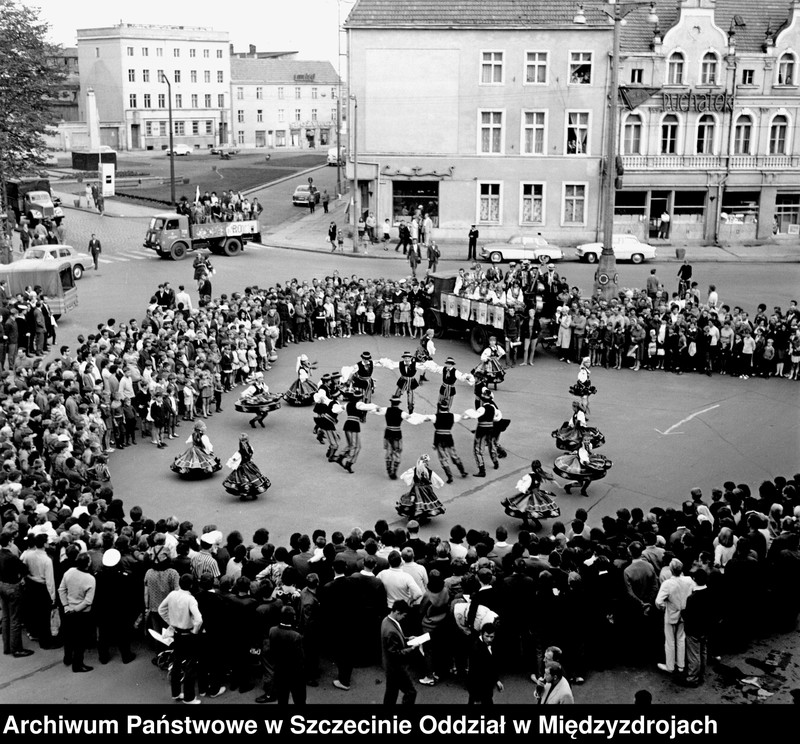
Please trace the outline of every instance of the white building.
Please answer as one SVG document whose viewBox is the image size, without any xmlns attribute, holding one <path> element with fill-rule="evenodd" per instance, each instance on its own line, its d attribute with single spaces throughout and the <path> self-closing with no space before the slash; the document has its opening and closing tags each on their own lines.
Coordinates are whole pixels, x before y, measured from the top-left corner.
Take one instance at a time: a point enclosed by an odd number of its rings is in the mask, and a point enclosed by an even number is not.
<svg viewBox="0 0 800 744">
<path fill-rule="evenodd" d="M 78 56 L 81 90 L 92 88 L 95 92 L 100 117 L 102 143 L 117 149 L 162 149 L 168 146 L 168 86 L 162 78 L 169 80 L 172 96 L 174 141 L 202 148 L 229 141 L 231 64 L 228 33 L 205 28 L 128 24 L 123 23 L 112 27 L 78 30 Z"/>
<path fill-rule="evenodd" d="M 296 149 L 326 148 L 335 145 L 337 126 L 337 100 L 339 93 L 339 79 L 332 64 L 326 61 L 305 61 L 290 59 L 232 57 L 230 61 L 231 77 L 230 87 L 233 141 L 243 147 L 256 147 Z"/>
</svg>

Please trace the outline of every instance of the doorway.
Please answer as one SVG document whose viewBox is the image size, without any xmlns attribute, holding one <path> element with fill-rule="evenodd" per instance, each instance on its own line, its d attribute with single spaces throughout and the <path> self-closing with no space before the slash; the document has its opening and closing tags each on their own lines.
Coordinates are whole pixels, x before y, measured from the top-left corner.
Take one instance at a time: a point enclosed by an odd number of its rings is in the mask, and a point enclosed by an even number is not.
<svg viewBox="0 0 800 744">
<path fill-rule="evenodd" d="M 670 214 L 670 198 L 671 192 L 667 191 L 652 191 L 650 197 L 649 224 L 649 230 L 648 235 L 650 239 L 658 238 L 660 226 L 660 217 L 663 211 Z"/>
<path fill-rule="evenodd" d="M 141 149 L 140 132 L 140 124 L 131 124 L 131 149 L 137 150 Z"/>
</svg>

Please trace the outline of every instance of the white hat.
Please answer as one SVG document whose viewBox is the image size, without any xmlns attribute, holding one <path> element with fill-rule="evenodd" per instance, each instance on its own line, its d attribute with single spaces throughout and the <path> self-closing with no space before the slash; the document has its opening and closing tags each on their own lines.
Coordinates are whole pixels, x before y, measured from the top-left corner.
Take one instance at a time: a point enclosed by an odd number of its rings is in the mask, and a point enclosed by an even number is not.
<svg viewBox="0 0 800 744">
<path fill-rule="evenodd" d="M 121 558 L 121 554 L 118 550 L 114 548 L 110 548 L 104 552 L 102 559 L 102 565 L 106 567 L 114 567 L 120 562 Z"/>
<path fill-rule="evenodd" d="M 200 537 L 200 541 L 209 545 L 214 545 L 220 543 L 223 539 L 223 534 L 220 530 L 215 530 L 210 532 L 202 534 Z"/>
<path fill-rule="evenodd" d="M 48 513 L 49 509 L 46 504 L 40 503 L 36 505 L 35 512 L 38 515 L 44 514 Z"/>
</svg>

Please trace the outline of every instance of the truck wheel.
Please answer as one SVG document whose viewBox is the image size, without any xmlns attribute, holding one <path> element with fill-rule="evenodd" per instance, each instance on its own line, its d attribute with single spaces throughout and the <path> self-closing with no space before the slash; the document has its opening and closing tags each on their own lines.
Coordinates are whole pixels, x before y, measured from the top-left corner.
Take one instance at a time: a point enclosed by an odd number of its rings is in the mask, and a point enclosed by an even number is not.
<svg viewBox="0 0 800 744">
<path fill-rule="evenodd" d="M 240 239 L 236 238 L 229 238 L 226 242 L 224 246 L 224 251 L 225 255 L 230 256 L 234 256 L 240 253 L 242 249 L 242 243 Z"/>
<path fill-rule="evenodd" d="M 176 261 L 182 260 L 186 256 L 188 249 L 188 245 L 182 241 L 178 241 L 171 245 L 170 254 L 172 259 Z"/>
<path fill-rule="evenodd" d="M 78 264 L 73 267 L 73 276 L 75 280 L 79 280 L 82 276 L 84 272 L 83 266 Z"/>
<path fill-rule="evenodd" d="M 470 344 L 473 351 L 477 354 L 481 354 L 488 346 L 488 334 L 485 327 L 476 325 L 472 329 L 470 333 Z"/>
</svg>

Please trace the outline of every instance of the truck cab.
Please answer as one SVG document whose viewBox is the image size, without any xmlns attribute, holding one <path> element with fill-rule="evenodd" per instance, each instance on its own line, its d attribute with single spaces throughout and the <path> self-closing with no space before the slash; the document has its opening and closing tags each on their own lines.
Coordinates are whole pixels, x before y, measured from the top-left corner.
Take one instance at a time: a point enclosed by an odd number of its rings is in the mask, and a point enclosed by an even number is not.
<svg viewBox="0 0 800 744">
<path fill-rule="evenodd" d="M 28 222 L 31 229 L 43 221 L 51 222 L 58 226 L 63 219 L 64 215 L 60 200 L 52 195 L 49 180 L 42 178 L 33 178 L 29 179 L 9 179 L 7 185 L 7 197 L 18 224 L 24 217 Z"/>
</svg>

